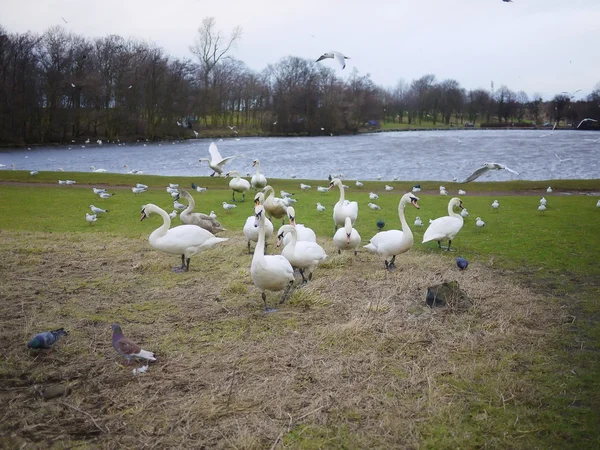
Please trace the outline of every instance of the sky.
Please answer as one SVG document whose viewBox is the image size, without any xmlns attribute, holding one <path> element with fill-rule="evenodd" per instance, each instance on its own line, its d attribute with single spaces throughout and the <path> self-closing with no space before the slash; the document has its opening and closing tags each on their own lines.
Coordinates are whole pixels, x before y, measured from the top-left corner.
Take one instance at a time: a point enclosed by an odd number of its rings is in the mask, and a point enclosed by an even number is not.
<svg viewBox="0 0 600 450">
<path fill-rule="evenodd" d="M 355 67 L 361 75 L 369 74 L 375 83 L 384 87 L 394 87 L 400 79 L 408 82 L 432 72 L 438 80 L 455 79 L 466 89 L 489 88 L 493 80 L 496 89 L 504 85 L 516 92 L 523 90 L 529 95 L 540 93 L 546 101 L 562 91 L 573 92 L 581 88 L 575 99 L 585 98 L 600 81 L 600 0 L 515 0 L 511 3 L 495 0 L 362 1 L 350 0 L 232 0 L 228 1 L 184 0 L 2 0 L 0 23 L 7 32 L 41 32 L 58 24 L 74 33 L 89 37 L 101 37 L 112 34 L 141 39 L 155 43 L 172 56 L 194 59 L 189 49 L 204 17 L 215 17 L 217 29 L 228 35 L 235 26 L 241 26 L 244 34 L 230 55 L 242 61 L 252 70 L 259 71 L 289 55 L 315 60 L 326 51 L 336 50 L 350 57 L 344 70 L 331 58 L 318 63 L 330 65 L 345 79 Z"/>
</svg>

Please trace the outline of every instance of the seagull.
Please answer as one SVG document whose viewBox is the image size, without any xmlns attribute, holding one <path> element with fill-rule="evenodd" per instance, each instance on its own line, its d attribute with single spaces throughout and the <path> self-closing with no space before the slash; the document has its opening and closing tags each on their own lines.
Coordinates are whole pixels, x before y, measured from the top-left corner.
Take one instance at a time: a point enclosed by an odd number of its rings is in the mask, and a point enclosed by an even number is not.
<svg viewBox="0 0 600 450">
<path fill-rule="evenodd" d="M 176 217 L 177 217 L 177 210 L 173 210 L 169 215 L 170 218 L 173 219 Z"/>
<path fill-rule="evenodd" d="M 34 171 L 30 171 L 30 173 L 33 177 L 33 175 L 37 175 L 39 172 L 36 170 L 32 170 Z"/>
<path fill-rule="evenodd" d="M 388 191 L 392 191 L 394 189 L 393 186 L 385 185 L 385 190 Z"/>
<path fill-rule="evenodd" d="M 68 22 L 65 18 L 61 16 L 61 18 L 67 25 L 68 23 Z"/>
<path fill-rule="evenodd" d="M 374 200 L 379 198 L 380 197 L 376 194 L 372 192 L 369 195 L 370 200 Z"/>
<path fill-rule="evenodd" d="M 556 127 L 558 122 L 556 122 L 553 127 L 551 132 L 547 134 L 541 135 L 540 138 L 541 138 L 553 135 L 553 131 L 554 131 Z"/>
<path fill-rule="evenodd" d="M 286 206 L 292 206 L 292 204 L 297 202 L 297 200 L 291 197 L 285 197 L 282 199 Z"/>
<path fill-rule="evenodd" d="M 420 185 L 416 185 L 412 187 L 412 192 L 417 192 L 421 191 L 421 189 Z"/>
<path fill-rule="evenodd" d="M 376 210 L 380 210 L 381 208 L 381 207 L 373 203 L 368 203 L 368 205 L 371 209 Z"/>
<path fill-rule="evenodd" d="M 239 155 L 231 156 L 224 158 L 221 155 L 216 144 L 212 142 L 209 147 L 209 152 L 211 156 L 211 159 L 201 158 L 199 160 L 200 162 L 207 161 L 209 166 L 213 171 L 213 172 L 210 176 L 217 174 L 221 175 L 223 171 L 225 164 L 232 159 L 241 156 Z"/>
<path fill-rule="evenodd" d="M 499 207 L 500 206 L 498 201 L 496 200 L 495 199 L 491 206 L 491 207 L 495 209 L 494 210 L 498 211 Z"/>
<path fill-rule="evenodd" d="M 71 83 L 71 86 L 74 88 L 76 88 L 76 85 L 73 83 Z"/>
<path fill-rule="evenodd" d="M 132 187 L 131 189 L 134 194 L 139 194 L 146 191 L 146 189 L 144 188 L 136 187 Z"/>
<path fill-rule="evenodd" d="M 306 184 L 301 183 L 300 185 L 301 189 L 306 190 L 311 189 L 311 186 Z"/>
<path fill-rule="evenodd" d="M 479 228 L 483 228 L 485 226 L 485 222 L 479 217 L 477 217 L 476 220 L 476 226 Z"/>
<path fill-rule="evenodd" d="M 466 208 L 462 209 L 460 214 L 463 218 L 467 218 L 469 215 L 469 214 Z"/>
<path fill-rule="evenodd" d="M 551 193 L 553 190 L 550 186 L 547 188 L 547 193 Z"/>
<path fill-rule="evenodd" d="M 538 210 L 540 213 L 541 214 L 546 210 L 546 206 L 542 204 L 540 204 L 538 208 Z"/>
<path fill-rule="evenodd" d="M 103 199 L 106 199 L 111 198 L 114 194 L 107 193 L 105 192 L 101 192 L 100 194 L 99 192 L 99 197 Z"/>
<path fill-rule="evenodd" d="M 97 207 L 93 205 L 90 205 L 90 208 L 91 210 L 94 214 L 95 215 L 102 213 L 104 213 L 108 212 L 108 210 L 102 209 Z"/>
<path fill-rule="evenodd" d="M 65 184 L 67 185 L 71 185 L 76 184 L 76 181 L 72 180 L 65 180 Z"/>
<path fill-rule="evenodd" d="M 419 216 L 418 215 L 415 219 L 414 224 L 414 226 L 418 226 L 422 227 L 423 225 L 423 224 Z"/>
<path fill-rule="evenodd" d="M 582 120 L 577 127 L 578 128 L 585 122 L 591 121 L 592 122 L 596 122 L 597 124 L 598 120 L 593 119 L 589 118 L 586 118 Z"/>
<path fill-rule="evenodd" d="M 464 181 L 461 183 L 467 183 L 472 181 L 478 178 L 482 175 L 491 170 L 501 170 L 505 169 L 514 174 L 519 175 L 519 173 L 509 168 L 504 165 L 497 163 L 485 163 L 482 167 L 478 169 L 474 172 Z"/>
<path fill-rule="evenodd" d="M 547 200 L 543 197 L 541 197 L 540 200 L 540 204 L 546 206 L 547 204 Z"/>
<path fill-rule="evenodd" d="M 283 190 L 282 191 L 281 189 L 280 194 L 282 198 L 290 197 L 294 195 L 293 193 L 289 193 Z"/>
<path fill-rule="evenodd" d="M 570 158 L 562 159 L 556 154 L 558 153 L 554 153 L 556 157 L 559 161 L 559 163 L 563 163 L 562 162 L 573 160 Z"/>
<path fill-rule="evenodd" d="M 136 186 L 138 188 L 148 189 L 148 186 L 140 183 L 137 183 Z"/>
<path fill-rule="evenodd" d="M 90 223 L 90 225 L 97 220 L 97 216 L 94 214 L 92 214 L 86 213 L 86 221 Z"/>
<path fill-rule="evenodd" d="M 229 204 L 226 202 L 222 202 L 222 207 L 228 212 L 234 208 L 238 207 L 234 204 Z"/>
<path fill-rule="evenodd" d="M 131 89 L 133 86 L 134 85 L 129 85 L 128 89 Z"/>
<path fill-rule="evenodd" d="M 58 180 L 58 184 L 61 185 L 66 185 L 66 181 L 64 180 Z"/>
<path fill-rule="evenodd" d="M 334 59 L 342 66 L 342 70 L 345 68 L 346 64 L 345 60 L 350 58 L 345 56 L 341 53 L 336 51 L 332 51 L 325 53 L 319 57 L 316 61 L 317 62 L 321 61 L 325 59 L 330 58 Z"/>
<path fill-rule="evenodd" d="M 98 145 L 102 145 L 103 141 L 102 143 L 102 140 L 98 139 L 97 142 Z"/>
<path fill-rule="evenodd" d="M 599 199 L 596 205 L 597 208 L 600 208 L 600 201 Z"/>
<path fill-rule="evenodd" d="M 447 196 L 448 194 L 446 190 L 444 189 L 440 189 L 440 195 L 442 195 Z"/>
<path fill-rule="evenodd" d="M 98 194 L 102 192 L 106 192 L 106 189 L 97 188 L 93 188 L 93 190 L 94 194 Z"/>
<path fill-rule="evenodd" d="M 317 204 L 316 208 L 318 212 L 324 212 L 326 208 L 320 203 L 318 201 Z M 600 204 L 600 199 L 599 201 L 599 206 Z"/>
<path fill-rule="evenodd" d="M 592 142 L 596 143 L 600 142 L 600 138 L 596 139 L 586 139 L 584 140 Z"/>
<path fill-rule="evenodd" d="M 459 195 L 466 195 L 466 191 L 465 191 L 461 189 L 459 189 L 458 192 Z"/>
<path fill-rule="evenodd" d="M 362 187 L 363 185 L 363 183 L 359 181 L 356 181 L 356 186 L 358 187 Z"/>
<path fill-rule="evenodd" d="M 211 210 L 210 215 L 209 213 L 209 217 L 211 217 L 213 219 L 217 219 L 217 216 L 215 212 Z"/>
<path fill-rule="evenodd" d="M 197 131 L 193 130 L 194 133 L 196 138 L 198 138 L 199 134 Z"/>
<path fill-rule="evenodd" d="M 317 186 L 317 190 L 320 192 L 327 192 L 330 190 L 327 187 Z"/>
<path fill-rule="evenodd" d="M 175 209 L 182 210 L 186 209 L 187 207 L 187 205 L 179 203 L 177 200 L 174 200 L 173 204 Z"/>
<path fill-rule="evenodd" d="M 510 2 L 513 2 L 513 0 L 501 0 L 504 2 L 508 2 L 506 3 Z"/>
<path fill-rule="evenodd" d="M 582 90 L 580 88 L 572 93 L 565 91 L 561 92 L 561 94 L 565 94 L 569 96 L 570 99 L 572 99 L 574 98 L 576 93 Z"/>
<path fill-rule="evenodd" d="M 192 188 L 196 190 L 198 192 L 203 192 L 207 190 L 209 188 L 201 187 L 199 186 L 194 183 L 191 184 Z"/>
</svg>

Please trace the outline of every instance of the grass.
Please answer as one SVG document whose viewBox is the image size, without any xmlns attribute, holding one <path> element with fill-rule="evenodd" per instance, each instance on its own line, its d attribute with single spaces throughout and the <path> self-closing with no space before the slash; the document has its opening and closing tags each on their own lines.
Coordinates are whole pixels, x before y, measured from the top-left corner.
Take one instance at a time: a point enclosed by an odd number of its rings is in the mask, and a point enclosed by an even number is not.
<svg viewBox="0 0 600 450">
<path fill-rule="evenodd" d="M 85 174 L 59 174 L 78 181 L 78 186 L 58 186 L 56 172 L 30 177 L 28 172 L 3 172 L 0 187 L 0 287 L 4 310 L 0 397 L 7 406 L 0 427 L 0 447 L 135 447 L 322 448 L 595 448 L 600 447 L 600 399 L 596 379 L 600 367 L 598 313 L 599 278 L 596 197 L 564 193 L 578 189 L 600 192 L 600 180 L 469 184 L 462 199 L 470 214 L 454 243 L 458 253 L 440 253 L 434 244 L 419 243 L 429 218 L 445 215 L 448 198 L 436 194 L 439 183 L 421 183 L 420 210 L 407 209 L 409 225 L 418 214 L 426 225 L 416 230 L 413 250 L 397 258 L 398 271 L 386 274 L 381 261 L 366 252 L 337 255 L 332 245 L 332 209 L 339 192 L 316 193 L 317 180 L 309 192 L 296 188 L 302 180 L 271 180 L 276 189 L 295 190 L 297 221 L 313 228 L 330 257 L 307 286 L 296 290 L 277 313 L 265 315 L 249 273 L 251 258 L 240 230 L 253 207 L 250 198 L 227 215 L 220 204 L 231 199 L 225 179 Z M 187 186 L 193 181 L 210 189 L 202 194 L 191 191 L 200 211 L 216 211 L 230 241 L 192 259 L 189 274 L 170 273 L 178 258 L 155 251 L 147 243 L 148 234 L 161 223 L 155 215 L 140 223 L 140 206 L 151 202 L 172 211 L 172 200 L 163 188 L 171 181 Z M 356 226 L 365 243 L 377 232 L 376 221 L 383 218 L 387 229 L 398 228 L 397 201 L 412 183 L 393 182 L 394 191 L 386 192 L 382 183 L 371 182 L 359 189 L 349 182 L 348 199 L 359 201 L 360 213 Z M 148 374 L 134 378 L 111 347 L 109 325 L 117 320 L 127 335 L 158 355 Z M 427 285 L 456 279 L 473 304 L 469 309 L 429 309 L 424 302 Z M 24 342 L 36 332 L 61 326 L 71 331 L 50 356 L 27 353 Z M 37 392 L 53 384 L 69 384 L 71 396 L 44 402 Z M 92 227 L 83 219 L 90 203 L 110 209 Z M 84 185 L 109 185 L 115 197 L 103 201 Z M 459 253 L 471 261 L 468 271 L 459 272 L 452 259 Z M 149 192 L 136 196 L 127 187 L 138 181 L 152 186 Z M 367 209 L 369 191 L 378 192 L 381 211 Z M 549 200 L 544 216 L 536 211 L 540 194 Z M 478 232 L 473 222 L 480 215 L 487 226 Z M 496 197 L 501 204 L 498 214 L 489 206 Z M 320 215 L 314 205 L 319 200 L 328 210 Z M 444 182 L 451 193 L 459 186 Z M 277 294 L 267 294 L 272 305 Z M 545 194 L 550 183 L 555 192 Z"/>
</svg>

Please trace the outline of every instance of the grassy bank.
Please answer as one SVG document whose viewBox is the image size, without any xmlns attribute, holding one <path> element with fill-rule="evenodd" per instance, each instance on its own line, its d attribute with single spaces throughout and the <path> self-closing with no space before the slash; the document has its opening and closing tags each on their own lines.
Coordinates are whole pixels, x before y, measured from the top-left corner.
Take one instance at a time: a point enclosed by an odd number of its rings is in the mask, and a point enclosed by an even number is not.
<svg viewBox="0 0 600 450">
<path fill-rule="evenodd" d="M 382 261 L 365 252 L 337 255 L 332 245 L 332 209 L 340 194 L 316 192 L 317 180 L 310 191 L 299 190 L 300 180 L 272 180 L 274 188 L 296 192 L 297 221 L 313 228 L 329 256 L 308 286 L 298 289 L 277 313 L 265 315 L 249 273 L 251 259 L 240 229 L 252 210 L 251 196 L 228 215 L 220 203 L 232 199 L 225 179 L 85 174 L 2 172 L 0 191 L 0 265 L 4 314 L 0 396 L 8 408 L 0 426 L 2 447 L 136 447 L 331 448 L 591 448 L 599 447 L 600 399 L 596 379 L 600 341 L 597 298 L 600 294 L 596 197 L 563 193 L 577 189 L 600 192 L 600 180 L 469 184 L 462 199 L 470 214 L 454 243 L 459 253 L 441 253 L 434 244 L 420 244 L 428 219 L 445 215 L 449 198 L 421 192 L 420 208 L 406 211 L 416 242 L 410 252 L 397 258 L 397 272 L 385 273 Z M 173 202 L 164 189 L 168 182 L 188 185 L 193 181 L 210 189 L 203 193 L 192 192 L 201 211 L 216 210 L 230 240 L 192 259 L 190 273 L 174 275 L 169 269 L 179 261 L 150 247 L 146 237 L 162 223 L 156 215 L 139 222 L 141 205 L 152 202 L 171 212 Z M 360 202 L 357 228 L 365 243 L 377 232 L 376 221 L 383 218 L 387 229 L 399 228 L 396 203 L 412 183 L 391 183 L 396 189 L 385 192 L 383 183 L 366 183 L 360 190 L 350 183 L 346 198 Z M 119 321 L 127 335 L 158 355 L 148 374 L 134 378 L 111 347 L 109 324 Z M 456 279 L 469 298 L 468 306 L 430 310 L 424 303 L 427 286 Z M 27 353 L 24 343 L 36 332 L 62 326 L 72 332 L 50 356 Z M 58 175 L 89 185 L 109 185 L 116 196 L 103 201 L 89 187 L 57 186 Z M 73 389 L 69 397 L 44 402 L 37 392 L 52 384 L 67 384 Z M 92 227 L 84 219 L 91 203 L 110 209 Z M 153 188 L 138 197 L 125 187 L 139 181 Z M 378 193 L 381 211 L 373 211 L 366 206 L 370 190 Z M 453 260 L 459 254 L 471 261 L 468 271 L 458 272 Z M 548 211 L 538 214 L 539 194 L 548 198 Z M 478 232 L 473 222 L 480 215 L 487 226 Z M 422 230 L 411 225 L 418 214 L 425 222 Z M 496 197 L 501 204 L 498 214 L 489 206 Z M 328 209 L 323 214 L 315 210 L 317 200 Z M 420 183 L 435 192 L 440 183 Z M 459 186 L 442 182 L 452 194 Z M 269 303 L 276 303 L 277 294 L 268 294 Z M 544 191 L 549 183 L 555 189 L 551 195 Z"/>
</svg>

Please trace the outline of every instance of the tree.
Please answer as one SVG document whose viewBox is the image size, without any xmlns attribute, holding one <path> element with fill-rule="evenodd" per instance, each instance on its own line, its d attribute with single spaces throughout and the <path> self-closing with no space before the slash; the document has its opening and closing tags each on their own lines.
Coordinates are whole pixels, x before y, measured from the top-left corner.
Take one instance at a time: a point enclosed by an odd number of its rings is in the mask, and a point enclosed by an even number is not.
<svg viewBox="0 0 600 450">
<path fill-rule="evenodd" d="M 543 101 L 541 94 L 537 93 L 533 93 L 533 99 L 528 103 L 527 108 L 535 124 L 539 124 L 540 120 L 540 112 Z"/>
<path fill-rule="evenodd" d="M 522 122 L 525 116 L 527 110 L 527 106 L 529 101 L 527 94 L 523 91 L 519 91 L 516 96 L 516 114 L 518 122 Z"/>
<path fill-rule="evenodd" d="M 568 95 L 558 94 L 553 99 L 551 104 L 554 109 L 554 116 L 557 123 L 559 123 L 561 119 L 565 113 L 565 109 L 570 102 L 570 99 Z"/>
</svg>

